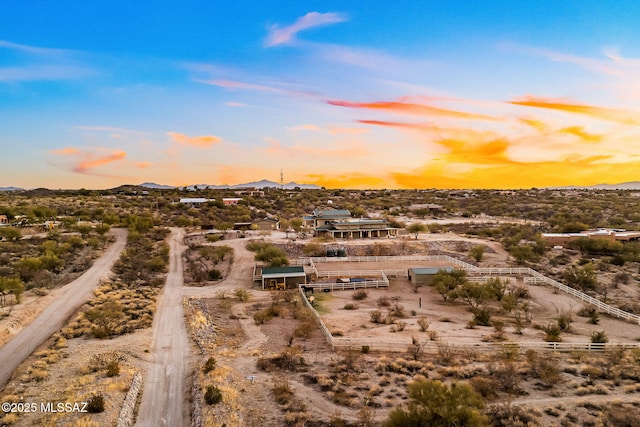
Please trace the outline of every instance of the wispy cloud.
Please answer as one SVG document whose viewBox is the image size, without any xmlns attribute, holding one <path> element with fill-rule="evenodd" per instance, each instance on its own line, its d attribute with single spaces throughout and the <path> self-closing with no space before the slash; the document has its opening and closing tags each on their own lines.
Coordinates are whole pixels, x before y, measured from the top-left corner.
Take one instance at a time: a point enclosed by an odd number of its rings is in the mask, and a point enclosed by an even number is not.
<svg viewBox="0 0 640 427">
<path fill-rule="evenodd" d="M 294 134 L 302 132 L 308 132 L 332 135 L 354 135 L 365 134 L 370 133 L 370 130 L 363 127 L 353 127 L 335 126 L 321 127 L 317 125 L 311 124 L 303 124 L 293 127 L 287 128 L 288 131 Z"/>
<path fill-rule="evenodd" d="M 369 102 L 364 103 L 339 100 L 330 100 L 326 102 L 330 105 L 352 108 L 375 110 L 401 114 L 406 114 L 422 116 L 443 117 L 447 117 L 459 119 L 484 120 L 496 120 L 496 118 L 491 116 L 455 110 L 441 108 L 425 104 L 412 103 L 400 101 L 391 101 Z"/>
<path fill-rule="evenodd" d="M 225 105 L 232 107 L 249 107 L 250 105 L 245 103 L 235 102 L 226 102 Z"/>
<path fill-rule="evenodd" d="M 212 79 L 208 80 L 204 79 L 197 79 L 196 82 L 205 84 L 224 88 L 230 90 L 246 90 L 287 96 L 300 97 L 317 97 L 314 94 L 300 90 L 285 82 L 271 82 L 268 84 L 256 83 L 252 83 L 234 80 L 224 79 Z"/>
<path fill-rule="evenodd" d="M 58 57 L 74 53 L 75 52 L 67 49 L 47 48 L 20 44 L 16 43 L 5 40 L 0 40 L 0 48 L 7 49 L 20 52 L 31 55 L 40 56 L 54 56 Z"/>
<path fill-rule="evenodd" d="M 562 99 L 550 99 L 528 95 L 518 99 L 507 102 L 516 105 L 560 111 L 571 113 L 584 115 L 603 120 L 615 122 L 622 124 L 635 126 L 640 125 L 640 115 L 636 112 L 625 110 L 607 108 L 575 103 Z"/>
<path fill-rule="evenodd" d="M 66 163 L 71 171 L 79 174 L 98 175 L 92 171 L 101 166 L 124 160 L 127 155 L 125 151 L 105 148 L 100 147 L 87 149 L 87 148 L 80 149 L 73 147 L 67 147 L 60 149 L 52 150 L 48 153 L 70 160 Z"/>
<path fill-rule="evenodd" d="M 59 80 L 74 80 L 96 74 L 94 70 L 77 60 L 78 52 L 69 50 L 39 47 L 14 43 L 4 40 L 0 40 L 0 51 L 5 50 L 13 52 L 11 65 L 0 67 L 0 82 L 52 81 Z"/>
<path fill-rule="evenodd" d="M 268 47 L 291 44 L 296 41 L 296 35 L 300 32 L 307 29 L 315 27 L 328 25 L 347 21 L 347 16 L 339 13 L 328 13 L 310 12 L 305 15 L 297 19 L 296 22 L 288 26 L 282 27 L 278 25 L 274 25 L 270 27 L 268 36 L 265 41 L 265 46 Z"/>
<path fill-rule="evenodd" d="M 180 133 L 172 132 L 167 132 L 167 135 L 175 142 L 182 145 L 201 147 L 205 148 L 210 146 L 221 142 L 221 138 L 211 135 L 200 136 L 190 137 L 186 135 Z"/>
</svg>

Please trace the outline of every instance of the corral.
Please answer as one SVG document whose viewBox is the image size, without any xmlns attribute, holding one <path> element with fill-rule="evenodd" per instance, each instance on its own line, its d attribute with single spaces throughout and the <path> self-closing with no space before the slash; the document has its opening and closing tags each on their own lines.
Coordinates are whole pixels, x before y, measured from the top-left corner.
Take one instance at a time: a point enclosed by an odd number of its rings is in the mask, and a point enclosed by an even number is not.
<svg viewBox="0 0 640 427">
<path fill-rule="evenodd" d="M 482 269 L 447 256 L 411 256 L 399 257 L 308 258 L 295 260 L 294 264 L 305 265 L 313 270 L 314 281 L 324 289 L 337 291 L 322 299 L 319 320 L 332 349 L 362 349 L 389 351 L 404 351 L 416 340 L 426 349 L 437 350 L 443 343 L 482 350 L 494 350 L 496 346 L 515 345 L 522 348 L 566 350 L 582 349 L 599 350 L 605 346 L 591 344 L 590 337 L 595 331 L 605 329 L 611 340 L 610 346 L 638 347 L 638 342 L 633 342 L 640 333 L 637 326 L 630 326 L 626 319 L 638 324 L 638 317 L 618 310 L 529 269 L 516 268 Z M 518 317 L 523 313 L 514 313 L 504 309 L 496 302 L 485 304 L 491 314 L 492 320 L 486 327 L 475 324 L 470 306 L 462 302 L 445 301 L 432 287 L 412 285 L 408 279 L 408 270 L 419 265 L 425 268 L 444 269 L 454 264 L 467 271 L 469 282 L 482 283 L 494 277 L 508 283 L 510 289 L 518 288 L 529 295 L 524 325 Z M 587 319 L 576 318 L 570 333 L 563 335 L 562 342 L 545 342 L 543 328 L 561 313 L 575 311 L 583 301 L 622 319 L 602 318 L 599 325 L 590 324 Z M 384 287 L 372 280 L 336 280 L 336 278 L 357 278 L 372 277 L 377 273 L 389 283 Z M 313 287 L 312 283 L 305 286 L 307 290 Z M 554 287 L 537 286 L 543 283 Z M 544 301 L 554 301 L 550 306 Z M 558 288 L 565 293 L 558 294 Z"/>
</svg>

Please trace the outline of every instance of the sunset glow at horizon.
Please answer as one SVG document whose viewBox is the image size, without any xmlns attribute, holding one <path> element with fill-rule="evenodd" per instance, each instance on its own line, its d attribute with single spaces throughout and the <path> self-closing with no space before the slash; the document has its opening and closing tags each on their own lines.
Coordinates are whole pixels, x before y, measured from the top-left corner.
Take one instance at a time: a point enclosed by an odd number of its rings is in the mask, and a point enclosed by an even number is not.
<svg viewBox="0 0 640 427">
<path fill-rule="evenodd" d="M 105 188 L 148 182 L 178 186 L 194 184 L 230 185 L 266 179 L 278 182 L 282 168 L 286 180 L 332 188 L 490 188 L 501 189 L 589 185 L 640 180 L 640 6 L 636 1 L 603 2 L 565 1 L 509 2 L 481 0 L 476 2 L 408 1 L 404 2 L 358 1 L 195 2 L 155 1 L 153 8 L 143 2 L 91 2 L 81 7 L 67 0 L 25 6 L 23 2 L 8 0 L 0 17 L 0 187 Z"/>
</svg>

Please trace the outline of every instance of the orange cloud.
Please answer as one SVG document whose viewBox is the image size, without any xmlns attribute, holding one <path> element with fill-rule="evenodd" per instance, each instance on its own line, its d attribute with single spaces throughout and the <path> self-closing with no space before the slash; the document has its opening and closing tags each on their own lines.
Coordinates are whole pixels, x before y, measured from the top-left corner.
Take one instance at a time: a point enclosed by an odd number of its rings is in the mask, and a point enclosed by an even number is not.
<svg viewBox="0 0 640 427">
<path fill-rule="evenodd" d="M 506 102 L 511 104 L 539 108 L 561 111 L 572 113 L 585 115 L 603 120 L 611 121 L 623 124 L 636 126 L 640 124 L 639 114 L 631 111 L 622 110 L 599 107 L 571 103 L 564 100 L 554 99 L 546 99 L 533 96 L 526 96 L 520 99 Z"/>
<path fill-rule="evenodd" d="M 604 182 L 623 182 L 637 179 L 637 172 L 640 167 L 640 161 L 621 164 L 617 163 L 608 163 L 609 156 L 596 156 L 581 158 L 577 156 L 554 161 L 547 161 L 526 163 L 487 165 L 458 170 L 454 165 L 444 162 L 430 163 L 409 172 L 396 172 L 391 174 L 397 185 L 402 188 L 422 188 L 426 187 L 445 188 L 494 188 L 498 189 L 580 185 L 591 185 Z"/>
<path fill-rule="evenodd" d="M 150 167 L 151 165 L 151 163 L 147 162 L 137 162 L 133 164 L 140 169 L 146 169 Z"/>
<path fill-rule="evenodd" d="M 434 107 L 429 105 L 394 101 L 386 101 L 365 103 L 361 103 L 337 100 L 330 100 L 326 102 L 330 105 L 352 108 L 367 109 L 391 112 L 391 113 L 417 115 L 422 116 L 434 116 L 456 118 L 461 119 L 484 120 L 496 120 L 496 118 L 490 116 Z"/>
<path fill-rule="evenodd" d="M 348 173 L 350 174 L 338 175 L 333 175 L 329 176 L 320 174 L 307 174 L 304 180 L 305 183 L 313 184 L 328 188 L 348 188 L 357 189 L 388 188 L 389 184 L 389 181 L 381 177 L 377 177 L 358 173 Z"/>
<path fill-rule="evenodd" d="M 598 143 L 603 140 L 603 136 L 586 132 L 582 126 L 572 126 L 560 129 L 559 132 L 562 133 L 578 137 L 581 140 L 588 143 Z"/>
<path fill-rule="evenodd" d="M 208 147 L 214 144 L 221 142 L 221 138 L 212 135 L 208 136 L 202 136 L 190 137 L 180 133 L 168 132 L 167 134 L 173 141 L 179 143 L 177 144 L 185 145 L 201 147 Z"/>
<path fill-rule="evenodd" d="M 100 166 L 125 159 L 126 157 L 126 152 L 119 150 L 115 151 L 111 149 L 100 148 L 84 149 L 81 150 L 73 147 L 69 147 L 56 150 L 51 150 L 50 153 L 59 156 L 70 158 L 72 162 L 68 167 L 74 172 L 84 174 L 91 174 L 91 170 Z"/>
<path fill-rule="evenodd" d="M 122 160 L 126 157 L 126 153 L 123 151 L 119 151 L 109 155 L 93 159 L 86 160 L 82 161 L 72 168 L 73 171 L 79 173 L 88 173 L 91 169 L 116 161 Z"/>
<path fill-rule="evenodd" d="M 58 155 L 76 155 L 80 153 L 78 149 L 70 147 L 54 150 L 50 150 L 50 153 Z"/>
</svg>

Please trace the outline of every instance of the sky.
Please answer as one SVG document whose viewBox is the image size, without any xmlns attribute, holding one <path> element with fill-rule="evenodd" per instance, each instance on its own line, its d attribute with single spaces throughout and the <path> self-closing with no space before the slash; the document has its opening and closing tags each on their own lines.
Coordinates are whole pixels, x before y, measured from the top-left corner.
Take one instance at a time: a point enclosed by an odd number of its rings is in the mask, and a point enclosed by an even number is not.
<svg viewBox="0 0 640 427">
<path fill-rule="evenodd" d="M 640 2 L 580 0 L 465 1 L 457 0 L 225 1 L 136 1 L 3 0 L 0 15 L 0 186 L 101 189 L 148 182 L 179 186 L 194 184 L 236 184 L 263 179 L 292 181 L 334 188 L 526 188 L 640 181 Z"/>
</svg>

